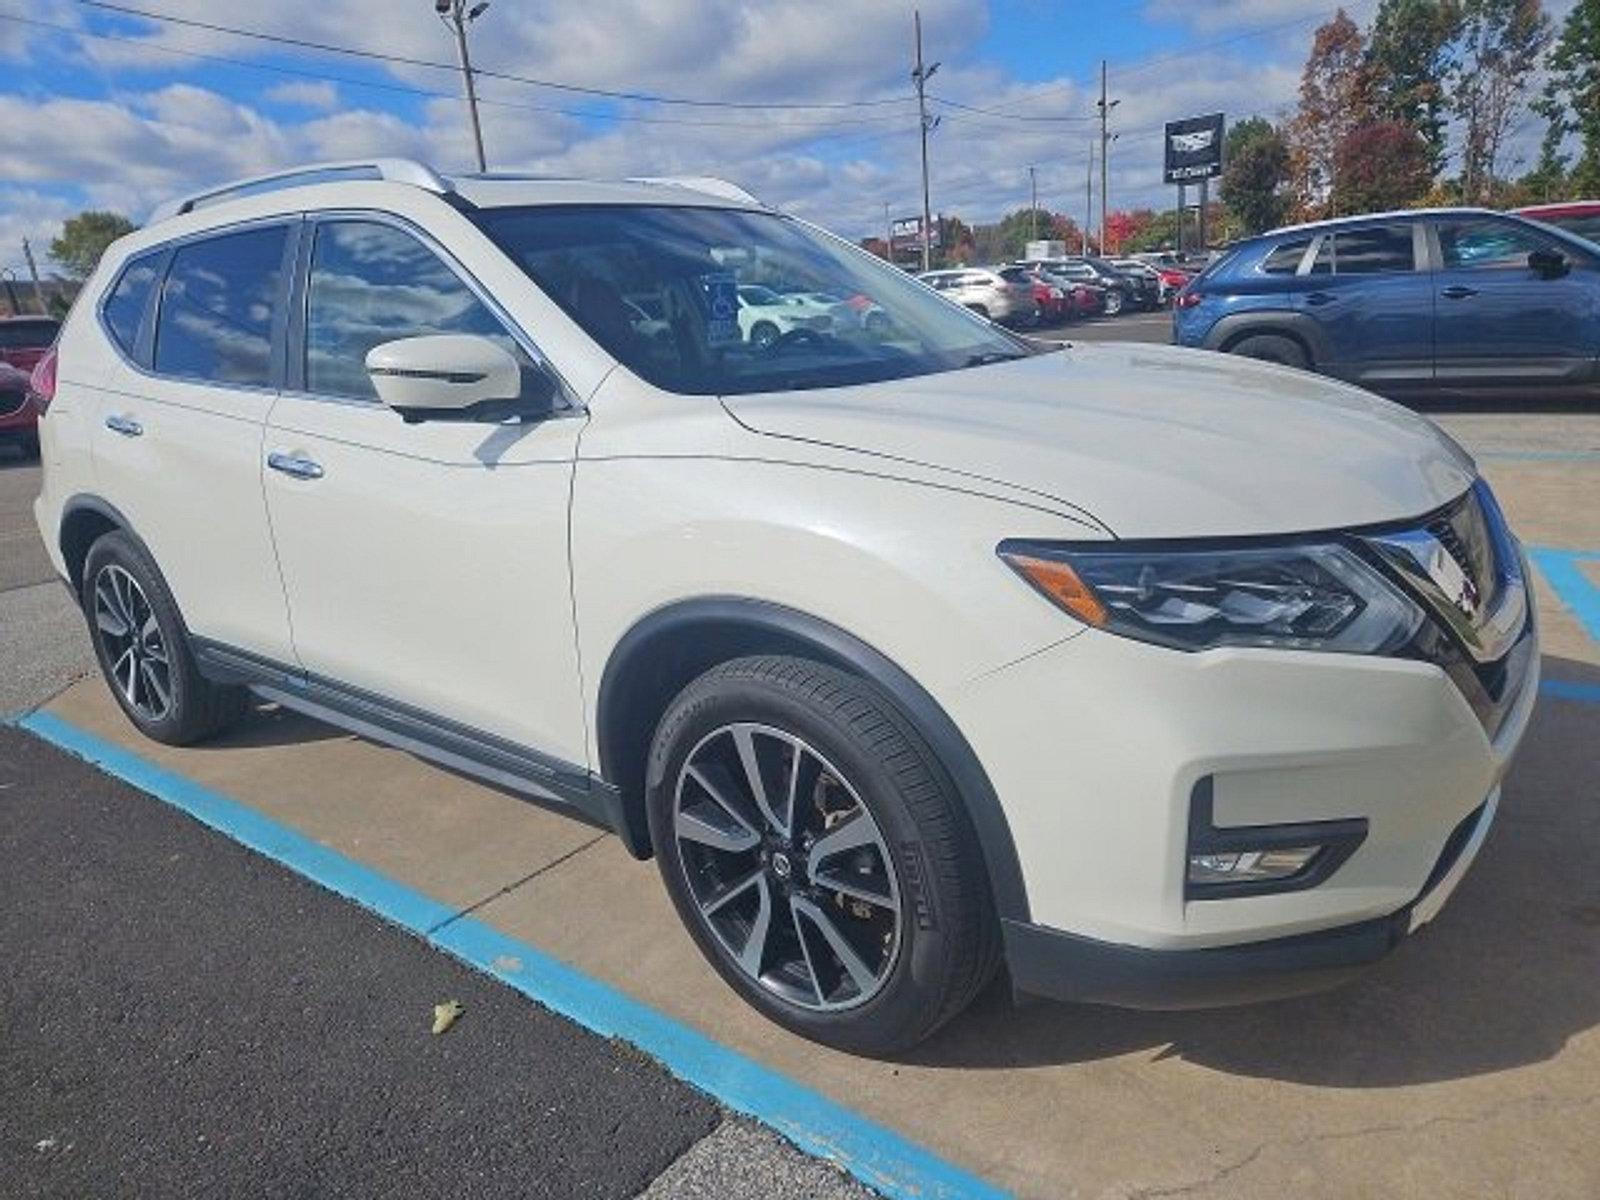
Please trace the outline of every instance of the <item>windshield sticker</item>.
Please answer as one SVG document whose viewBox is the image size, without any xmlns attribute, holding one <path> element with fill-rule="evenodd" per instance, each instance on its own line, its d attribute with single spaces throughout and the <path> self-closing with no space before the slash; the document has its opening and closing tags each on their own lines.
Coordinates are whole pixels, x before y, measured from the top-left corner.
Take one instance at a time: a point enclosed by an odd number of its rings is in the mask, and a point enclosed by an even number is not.
<svg viewBox="0 0 1600 1200">
<path fill-rule="evenodd" d="M 734 344 L 744 341 L 738 322 L 739 303 L 737 277 L 731 273 L 714 273 L 700 276 L 699 281 L 706 293 L 708 309 L 707 342 L 713 346 Z"/>
</svg>

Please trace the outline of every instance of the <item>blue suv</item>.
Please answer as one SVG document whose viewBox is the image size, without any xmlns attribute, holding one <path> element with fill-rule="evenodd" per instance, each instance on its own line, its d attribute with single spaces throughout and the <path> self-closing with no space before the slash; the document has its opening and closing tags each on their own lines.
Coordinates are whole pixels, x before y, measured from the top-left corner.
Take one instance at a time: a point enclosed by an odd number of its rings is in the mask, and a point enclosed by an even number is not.
<svg viewBox="0 0 1600 1200">
<path fill-rule="evenodd" d="M 1317 371 L 1388 394 L 1568 394 L 1600 399 L 1600 245 L 1526 219 L 1485 210 L 1450 208 L 1363 216 L 1283 229 L 1238 244 L 1185 288 L 1174 303 L 1173 340 L 1179 345 L 1218 350 Z"/>
</svg>

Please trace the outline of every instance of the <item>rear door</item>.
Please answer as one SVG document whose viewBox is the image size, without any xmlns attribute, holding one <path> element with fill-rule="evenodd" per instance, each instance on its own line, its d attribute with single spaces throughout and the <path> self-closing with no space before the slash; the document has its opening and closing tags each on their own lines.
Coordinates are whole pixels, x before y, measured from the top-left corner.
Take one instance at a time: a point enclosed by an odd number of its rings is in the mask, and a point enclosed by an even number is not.
<svg viewBox="0 0 1600 1200">
<path fill-rule="evenodd" d="M 1441 388 L 1502 390 L 1582 384 L 1591 381 L 1600 347 L 1600 271 L 1572 247 L 1521 223 L 1483 214 L 1434 221 L 1439 267 L 1435 274 L 1437 321 L 1437 379 Z M 1529 264 L 1529 256 L 1539 251 L 1560 253 L 1569 265 L 1561 275 L 1543 275 Z"/>
<path fill-rule="evenodd" d="M 259 470 L 263 425 L 281 377 L 281 336 L 286 317 L 286 287 L 299 223 L 298 219 L 261 222 L 189 238 L 131 261 L 98 310 L 102 328 L 120 353 L 97 396 L 91 444 L 99 492 L 122 512 L 154 555 L 192 634 L 280 658 L 292 654 L 286 609 L 268 526 Z"/>
<path fill-rule="evenodd" d="M 1396 221 L 1340 228 L 1323 233 L 1302 282 L 1302 309 L 1316 324 L 1322 337 L 1316 365 L 1322 372 L 1380 390 L 1396 391 L 1429 386 L 1433 377 L 1434 303 L 1424 226 L 1419 222 Z"/>
</svg>

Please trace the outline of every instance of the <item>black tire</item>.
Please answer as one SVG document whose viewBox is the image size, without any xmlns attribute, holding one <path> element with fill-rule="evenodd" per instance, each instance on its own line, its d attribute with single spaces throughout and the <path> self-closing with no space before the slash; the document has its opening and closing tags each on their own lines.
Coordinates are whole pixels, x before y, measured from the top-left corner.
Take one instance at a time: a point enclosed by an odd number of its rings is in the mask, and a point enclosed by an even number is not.
<svg viewBox="0 0 1600 1200">
<path fill-rule="evenodd" d="M 1230 352 L 1240 356 L 1304 370 L 1310 367 L 1310 360 L 1301 344 L 1288 337 L 1275 334 L 1259 334 L 1245 337 L 1230 347 Z"/>
<path fill-rule="evenodd" d="M 1109 317 L 1119 315 L 1124 309 L 1124 298 L 1121 292 L 1113 289 L 1107 291 L 1104 301 L 1103 314 Z"/>
<path fill-rule="evenodd" d="M 758 348 L 765 349 L 775 344 L 780 336 L 780 331 L 775 323 L 767 321 L 759 321 L 751 328 L 749 339 L 752 345 Z"/>
<path fill-rule="evenodd" d="M 864 321 L 864 332 L 873 338 L 881 339 L 888 336 L 890 332 L 890 320 L 885 312 L 869 312 Z"/>
<path fill-rule="evenodd" d="M 870 682 L 808 659 L 773 656 L 737 659 L 713 668 L 685 688 L 667 708 L 652 743 L 647 778 L 647 807 L 658 866 L 671 899 L 702 952 L 724 980 L 767 1017 L 804 1037 L 852 1052 L 885 1055 L 911 1048 L 968 1005 L 994 974 L 1000 958 L 998 923 L 975 834 L 945 769 L 905 716 Z M 678 788 L 690 756 L 735 723 L 751 723 L 803 741 L 838 770 L 880 829 L 898 884 L 898 933 L 893 953 L 885 953 L 877 990 L 854 1007 L 828 1012 L 790 1001 L 745 971 L 702 913 L 691 883 L 684 847 L 675 833 Z M 821 888 L 798 886 L 820 904 L 845 902 Z M 801 884 L 816 878 L 814 865 L 792 868 Z M 781 894 L 774 889 L 773 912 L 781 911 Z M 814 987 L 819 972 L 805 959 Z"/>
<path fill-rule="evenodd" d="M 968 309 L 981 317 L 985 319 L 990 319 L 990 313 L 988 309 L 985 305 L 977 303 L 965 305 Z"/>
<path fill-rule="evenodd" d="M 139 543 L 121 530 L 103 534 L 91 545 L 85 563 L 81 587 L 82 605 L 96 657 L 112 694 L 131 722 L 146 736 L 170 745 L 185 745 L 208 738 L 241 718 L 249 702 L 246 688 L 218 685 L 204 678 L 198 670 L 181 615 L 161 574 Z M 136 584 L 146 613 L 155 621 L 151 638 L 137 638 L 151 648 L 159 641 L 167 684 L 167 704 L 158 712 L 154 703 L 142 709 L 119 682 L 120 642 L 100 618 L 99 589 L 127 578 Z M 141 670 L 137 654 L 128 669 L 130 679 Z M 147 698 L 160 695 L 147 684 L 144 690 Z"/>
</svg>

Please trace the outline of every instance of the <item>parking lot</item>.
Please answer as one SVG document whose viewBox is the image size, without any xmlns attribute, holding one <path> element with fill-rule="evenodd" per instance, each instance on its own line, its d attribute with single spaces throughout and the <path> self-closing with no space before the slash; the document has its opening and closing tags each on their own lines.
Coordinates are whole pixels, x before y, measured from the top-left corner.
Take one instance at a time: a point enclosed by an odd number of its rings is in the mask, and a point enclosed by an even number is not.
<svg viewBox="0 0 1600 1200">
<path fill-rule="evenodd" d="M 896 1194 L 962 1194 L 984 1182 L 1011 1194 L 1042 1197 L 1513 1196 L 1592 1198 L 1600 1175 L 1600 988 L 1600 767 L 1593 750 L 1600 726 L 1600 415 L 1576 411 L 1520 412 L 1503 409 L 1431 414 L 1477 456 L 1533 557 L 1545 649 L 1543 699 L 1485 851 L 1443 917 L 1359 982 L 1330 995 L 1230 1011 L 1163 1014 L 1045 1005 L 1014 1009 L 1002 985 L 903 1062 L 871 1062 L 804 1042 L 763 1021 L 714 977 L 675 918 L 651 867 L 633 862 L 613 839 L 395 751 L 262 707 L 243 728 L 216 742 L 179 751 L 138 739 L 89 668 L 86 639 L 36 540 L 27 508 L 38 469 L 12 460 L 0 464 L 0 707 L 13 715 L 43 704 L 24 724 L 253 846 L 297 865 L 286 845 L 325 851 L 442 915 L 437 924 L 385 912 L 428 942 L 405 948 L 424 959 L 453 954 L 597 1031 L 639 1042 L 677 1074 Z M 529 1049 L 508 1030 L 546 1018 L 517 1003 L 452 1031 L 491 1076 Z M 346 1003 L 353 970 L 314 978 L 326 992 L 301 1002 L 332 1005 L 345 1020 L 318 1018 L 319 1035 L 365 1044 L 393 1014 L 383 1003 Z M 672 1093 L 690 1122 L 609 1180 L 624 1194 L 718 1122 L 714 1113 Z M 226 921 L 181 926 L 194 951 L 183 969 L 242 970 Z M 1166 340 L 1165 316 L 1069 325 L 1058 337 Z M 280 884 L 243 870 L 236 877 L 282 928 L 327 919 L 275 896 Z M 34 993 L 50 994 L 53 957 L 12 952 L 13 970 Z M 342 928 L 353 964 L 391 933 L 365 916 Z M 157 910 L 171 899 L 159 872 L 147 872 L 117 902 Z M 57 778 L 45 768 L 3 781 L 13 812 Z M 23 1191 L 65 1194 L 38 1152 Z M 824 1106 L 771 1105 L 769 1088 L 797 1086 Z M 28 874 L 8 870 L 0 904 L 20 906 Z M 54 855 L 60 846 L 27 843 L 11 820 L 13 855 Z M 303 872 L 382 911 L 367 892 L 310 868 Z M 159 1089 L 162 1068 L 153 1060 L 118 1103 L 132 1105 L 136 1084 Z M 290 1087 L 274 1100 L 287 1107 L 331 1101 Z M 262 1037 L 293 1041 L 294 1024 L 263 1020 Z M 110 860 L 93 853 L 69 868 L 88 875 Z M 94 824 L 122 819 L 112 803 L 83 818 Z M 509 1064 L 529 1074 L 562 1069 L 545 1060 Z M 108 1129 L 130 1120 L 115 1106 L 100 1114 Z M 318 1075 L 336 1106 L 343 1083 Z M 188 835 L 220 847 L 222 832 Z"/>
</svg>

